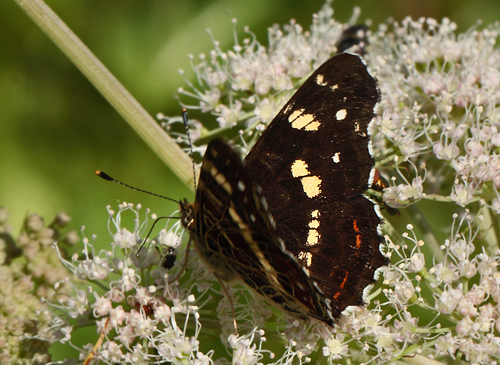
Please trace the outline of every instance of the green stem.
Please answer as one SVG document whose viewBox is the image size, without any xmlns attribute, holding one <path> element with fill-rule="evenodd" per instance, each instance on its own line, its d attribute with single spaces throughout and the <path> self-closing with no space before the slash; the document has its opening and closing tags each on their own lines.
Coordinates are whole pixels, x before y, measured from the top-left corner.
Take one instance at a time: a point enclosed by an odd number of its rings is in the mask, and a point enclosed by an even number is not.
<svg viewBox="0 0 500 365">
<path fill-rule="evenodd" d="M 79 69 L 125 120 L 178 177 L 186 186 L 193 187 L 192 161 L 182 150 L 165 132 L 140 104 L 93 54 L 83 43 L 50 8 L 41 0 L 14 0 L 45 33 L 66 55 Z"/>
</svg>

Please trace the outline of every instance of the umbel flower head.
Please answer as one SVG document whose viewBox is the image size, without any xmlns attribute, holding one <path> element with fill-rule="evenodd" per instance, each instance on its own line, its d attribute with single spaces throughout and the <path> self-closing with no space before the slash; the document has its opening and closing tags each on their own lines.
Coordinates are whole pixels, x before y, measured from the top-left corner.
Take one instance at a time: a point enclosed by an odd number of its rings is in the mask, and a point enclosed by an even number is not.
<svg viewBox="0 0 500 365">
<path fill-rule="evenodd" d="M 9 211 L 0 205 L 0 330 L 2 337 L 0 344 L 0 364 L 30 364 L 39 365 L 46 364 L 50 359 L 49 348 L 54 335 L 50 330 L 51 317 L 44 311 L 44 300 L 54 301 L 58 298 L 65 298 L 69 288 L 64 285 L 54 285 L 68 275 L 53 248 L 54 241 L 58 240 L 62 247 L 74 244 L 78 238 L 75 232 L 63 233 L 63 229 L 69 221 L 69 217 L 63 213 L 58 214 L 50 224 L 46 225 L 41 217 L 36 214 L 30 214 L 25 219 L 19 236 L 15 237 L 12 233 L 12 228 L 9 224 Z"/>
<path fill-rule="evenodd" d="M 386 215 L 386 242 L 383 249 L 393 263 L 380 270 L 379 282 L 365 298 L 367 307 L 348 307 L 334 329 L 313 321 L 299 321 L 272 308 L 263 299 L 254 297 L 244 286 L 234 285 L 228 289 L 235 308 L 240 336 L 233 335 L 232 317 L 227 298 L 214 278 L 194 253 L 189 254 L 185 274 L 173 282 L 186 256 L 183 233 L 178 222 L 162 232 L 150 246 L 137 257 L 135 253 L 148 224 L 148 211 L 141 220 L 140 208 L 124 202 L 116 213 L 109 207 L 110 229 L 113 241 L 109 249 L 95 253 L 92 239 L 84 239 L 84 254 L 63 262 L 80 279 L 90 283 L 85 290 L 75 286 L 74 294 L 64 303 L 52 304 L 53 328 L 66 335 L 61 341 L 69 341 L 74 330 L 84 322 L 97 324 L 96 338 L 81 349 L 81 358 L 108 363 L 249 363 L 384 363 L 391 361 L 492 364 L 500 360 L 500 282 L 497 214 L 499 210 L 500 164 L 499 149 L 500 53 L 495 47 L 500 27 L 495 25 L 456 35 L 455 24 L 448 20 L 406 19 L 401 23 L 383 24 L 370 35 L 366 61 L 377 78 L 382 96 L 373 136 L 373 147 L 379 171 L 390 181 L 381 199 L 390 207 L 401 208 L 400 215 Z M 178 90 L 184 106 L 208 114 L 203 118 L 217 121 L 212 130 L 193 120 L 196 141 L 221 132 L 240 141 L 242 154 L 247 152 L 265 127 L 308 75 L 336 52 L 336 45 L 342 32 L 347 26 L 334 20 L 329 2 L 314 16 L 311 28 L 306 31 L 293 21 L 284 27 L 275 26 L 269 29 L 269 44 L 264 47 L 247 28 L 247 37 L 226 52 L 215 43 L 214 50 L 193 63 L 198 82 Z M 177 249 L 177 260 L 162 267 L 162 256 Z M 172 131 L 181 118 L 164 118 L 165 128 Z M 127 227 L 125 217 L 131 213 L 134 223 Z M 196 151 L 202 152 L 205 146 L 198 144 Z"/>
</svg>

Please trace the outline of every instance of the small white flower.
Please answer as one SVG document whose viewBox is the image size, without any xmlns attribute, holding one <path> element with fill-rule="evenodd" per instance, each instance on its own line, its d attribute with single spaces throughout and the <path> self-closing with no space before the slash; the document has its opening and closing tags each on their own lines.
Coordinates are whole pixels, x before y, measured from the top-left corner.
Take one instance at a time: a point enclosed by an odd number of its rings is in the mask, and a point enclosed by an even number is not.
<svg viewBox="0 0 500 365">
<path fill-rule="evenodd" d="M 111 312 L 112 306 L 112 305 L 111 301 L 103 296 L 98 296 L 95 292 L 94 294 L 96 298 L 95 302 L 90 306 L 95 309 L 94 310 L 94 315 L 97 317 L 102 317 L 107 315 Z"/>
<path fill-rule="evenodd" d="M 130 232 L 124 228 L 119 231 L 119 232 L 115 233 L 114 237 L 114 241 L 118 246 L 118 247 L 122 249 L 134 247 L 137 243 L 137 238 Z"/>
<path fill-rule="evenodd" d="M 439 296 L 439 300 L 436 304 L 437 306 L 437 310 L 442 313 L 449 314 L 453 312 L 463 297 L 462 291 L 455 289 L 450 289 L 445 291 Z"/>
<path fill-rule="evenodd" d="M 418 272 L 422 270 L 424 268 L 425 264 L 425 259 L 423 254 L 421 253 L 415 253 L 415 254 L 411 256 L 409 269 L 413 272 Z"/>
<path fill-rule="evenodd" d="M 339 359 L 343 356 L 348 354 L 348 348 L 347 343 L 344 343 L 345 336 L 341 334 L 336 334 L 335 336 L 331 336 L 325 343 L 325 345 L 323 348 L 323 355 L 326 357 L 330 357 L 331 360 Z"/>
</svg>

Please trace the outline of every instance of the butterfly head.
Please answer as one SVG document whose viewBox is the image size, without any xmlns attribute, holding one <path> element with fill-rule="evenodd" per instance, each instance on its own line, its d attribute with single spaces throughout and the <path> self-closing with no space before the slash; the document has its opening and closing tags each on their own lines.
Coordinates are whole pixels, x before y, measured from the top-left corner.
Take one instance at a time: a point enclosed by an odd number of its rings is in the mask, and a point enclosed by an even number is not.
<svg viewBox="0 0 500 365">
<path fill-rule="evenodd" d="M 181 217 L 180 217 L 182 225 L 189 230 L 193 230 L 194 218 L 194 204 L 190 203 L 185 199 L 179 201 L 180 207 Z"/>
</svg>

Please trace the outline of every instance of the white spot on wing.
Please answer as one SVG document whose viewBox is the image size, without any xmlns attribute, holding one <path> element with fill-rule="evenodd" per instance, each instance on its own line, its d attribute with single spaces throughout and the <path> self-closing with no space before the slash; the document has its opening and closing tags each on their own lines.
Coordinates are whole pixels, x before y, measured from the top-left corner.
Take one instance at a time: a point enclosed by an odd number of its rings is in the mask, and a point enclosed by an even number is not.
<svg viewBox="0 0 500 365">
<path fill-rule="evenodd" d="M 238 189 L 242 192 L 245 191 L 246 187 L 243 181 L 239 180 L 241 181 L 238 181 L 237 185 Z"/>
<path fill-rule="evenodd" d="M 312 263 L 312 254 L 309 252 L 300 251 L 298 255 L 298 259 L 307 267 L 310 267 Z M 307 272 L 308 273 L 309 273 L 308 269 Z"/>
<path fill-rule="evenodd" d="M 340 109 L 342 110 L 338 110 L 336 114 L 336 119 L 339 121 L 344 120 L 346 118 L 347 114 L 347 113 L 346 109 Z"/>
<path fill-rule="evenodd" d="M 371 157 L 374 157 L 374 153 L 373 146 L 371 140 L 369 140 L 368 145 L 368 150 Z"/>
<path fill-rule="evenodd" d="M 291 103 L 287 105 L 284 111 L 285 114 L 287 114 L 293 109 L 294 105 L 294 103 Z"/>
<path fill-rule="evenodd" d="M 332 158 L 333 162 L 337 164 L 338 163 L 340 162 L 340 152 L 336 152 L 333 156 Z"/>
<path fill-rule="evenodd" d="M 372 186 L 375 180 L 376 170 L 375 168 L 372 168 L 369 175 L 368 184 L 370 186 Z"/>
</svg>

